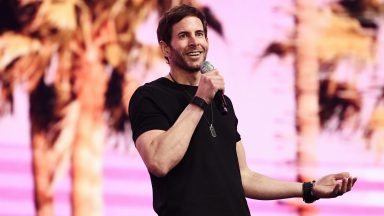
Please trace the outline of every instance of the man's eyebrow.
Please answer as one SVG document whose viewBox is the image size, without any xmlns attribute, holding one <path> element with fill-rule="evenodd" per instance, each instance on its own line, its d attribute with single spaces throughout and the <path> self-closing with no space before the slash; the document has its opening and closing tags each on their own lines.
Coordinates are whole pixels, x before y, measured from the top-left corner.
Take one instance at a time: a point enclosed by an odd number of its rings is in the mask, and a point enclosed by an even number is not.
<svg viewBox="0 0 384 216">
<path fill-rule="evenodd" d="M 188 31 L 181 31 L 177 33 L 177 35 L 184 34 L 190 34 L 190 32 Z M 200 33 L 204 32 L 204 30 L 196 30 L 195 33 Z"/>
<path fill-rule="evenodd" d="M 184 34 L 189 34 L 189 32 L 187 31 L 180 31 L 180 33 L 179 31 L 177 35 Z"/>
</svg>

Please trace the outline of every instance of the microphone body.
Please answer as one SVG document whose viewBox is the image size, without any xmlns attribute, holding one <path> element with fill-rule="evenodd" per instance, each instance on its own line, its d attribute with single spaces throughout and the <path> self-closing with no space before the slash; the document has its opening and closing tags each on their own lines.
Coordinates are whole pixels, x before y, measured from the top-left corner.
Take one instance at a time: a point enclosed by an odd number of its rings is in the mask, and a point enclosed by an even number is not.
<svg viewBox="0 0 384 216">
<path fill-rule="evenodd" d="M 221 113 L 223 115 L 227 114 L 228 112 L 227 104 L 222 90 L 218 90 L 214 97 L 214 100 L 218 109 Z M 214 69 L 214 67 L 210 62 L 206 61 L 202 64 L 201 69 L 201 71 L 203 74 L 208 72 Z"/>
</svg>

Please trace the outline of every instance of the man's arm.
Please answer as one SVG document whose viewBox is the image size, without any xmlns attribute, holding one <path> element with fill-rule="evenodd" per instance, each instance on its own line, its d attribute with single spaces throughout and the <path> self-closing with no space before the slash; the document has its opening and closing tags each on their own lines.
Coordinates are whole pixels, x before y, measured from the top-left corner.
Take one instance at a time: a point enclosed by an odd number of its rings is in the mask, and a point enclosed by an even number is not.
<svg viewBox="0 0 384 216">
<path fill-rule="evenodd" d="M 236 148 L 239 164 L 244 192 L 246 197 L 262 200 L 269 200 L 299 197 L 303 197 L 302 183 L 296 182 L 281 181 L 255 172 L 250 170 L 246 162 L 245 152 L 241 140 L 236 144 Z M 349 173 L 342 173 L 327 175 L 316 181 L 313 190 L 313 195 L 318 198 L 333 198 L 341 195 L 346 192 L 350 191 L 357 179 L 349 176 Z"/>
<path fill-rule="evenodd" d="M 195 105 L 189 104 L 184 110 L 171 128 L 166 131 L 160 130 L 151 130 L 144 133 L 139 136 L 136 141 L 136 147 L 149 171 L 154 175 L 159 177 L 164 176 L 174 167 L 175 167 L 184 156 L 189 145 L 193 133 L 200 119 L 203 114 L 203 110 L 199 107 Z"/>
<path fill-rule="evenodd" d="M 287 198 L 294 197 L 301 197 L 302 193 L 302 187 L 301 183 L 295 182 L 288 182 L 277 180 L 250 170 L 247 164 L 243 145 L 240 140 L 236 145 L 236 149 L 238 158 L 241 175 L 243 188 L 245 193 L 245 196 L 250 198 L 262 200 L 267 200 Z"/>
<path fill-rule="evenodd" d="M 166 131 L 160 130 L 150 130 L 140 135 L 137 139 L 135 144 L 137 149 L 149 171 L 154 175 L 159 177 L 164 176 L 173 168 L 177 165 L 184 156 L 187 150 L 194 131 L 203 114 L 204 110 L 197 105 L 189 104 L 180 115 L 172 127 Z M 224 90 L 224 82 L 222 77 L 217 70 L 213 70 L 200 76 L 198 88 L 195 96 L 202 98 L 208 105 L 212 100 L 215 94 L 219 89 Z"/>
</svg>

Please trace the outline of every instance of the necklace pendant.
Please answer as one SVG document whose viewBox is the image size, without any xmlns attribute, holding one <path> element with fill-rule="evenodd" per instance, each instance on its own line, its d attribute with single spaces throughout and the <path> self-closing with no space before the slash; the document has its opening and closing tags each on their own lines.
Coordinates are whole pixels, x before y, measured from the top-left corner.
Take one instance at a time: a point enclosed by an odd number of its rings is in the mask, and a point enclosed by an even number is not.
<svg viewBox="0 0 384 216">
<path fill-rule="evenodd" d="M 212 124 L 211 123 L 209 127 L 212 137 L 216 137 L 216 135 L 217 137 L 216 132 Z"/>
</svg>

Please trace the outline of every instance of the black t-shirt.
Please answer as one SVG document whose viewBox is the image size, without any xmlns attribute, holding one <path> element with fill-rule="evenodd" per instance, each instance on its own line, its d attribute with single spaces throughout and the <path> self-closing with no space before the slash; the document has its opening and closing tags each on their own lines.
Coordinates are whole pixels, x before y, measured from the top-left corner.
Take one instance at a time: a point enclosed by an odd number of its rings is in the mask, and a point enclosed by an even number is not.
<svg viewBox="0 0 384 216">
<path fill-rule="evenodd" d="M 219 112 L 214 103 L 206 109 L 192 136 L 191 141 L 183 159 L 164 177 L 156 177 L 150 173 L 153 192 L 153 203 L 154 209 L 159 216 L 246 216 L 250 215 L 248 207 L 243 190 L 236 151 L 236 142 L 240 140 L 240 136 L 237 130 L 237 120 L 230 99 L 225 95 L 229 113 L 224 116 Z M 134 141 L 144 132 L 155 129 L 168 130 L 174 123 L 196 93 L 197 87 L 178 84 L 163 77 L 139 87 L 132 96 L 129 107 L 129 113 Z M 213 124 L 218 137 L 212 137 L 209 128 L 213 114 Z"/>
</svg>

